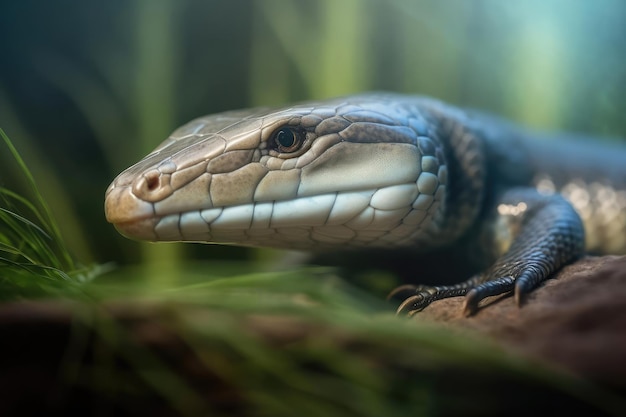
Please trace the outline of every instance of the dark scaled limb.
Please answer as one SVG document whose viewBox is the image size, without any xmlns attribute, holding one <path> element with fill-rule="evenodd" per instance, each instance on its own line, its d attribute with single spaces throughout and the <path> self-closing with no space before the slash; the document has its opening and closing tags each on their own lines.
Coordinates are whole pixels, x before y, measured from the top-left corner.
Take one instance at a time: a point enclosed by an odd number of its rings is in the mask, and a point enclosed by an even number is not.
<svg viewBox="0 0 626 417">
<path fill-rule="evenodd" d="M 492 213 L 486 217 L 482 230 L 481 244 L 487 245 L 496 258 L 494 264 L 486 271 L 462 283 L 448 286 L 404 286 L 397 289 L 390 295 L 396 298 L 402 296 L 406 298 L 398 309 L 398 313 L 407 313 L 411 315 L 424 308 L 433 301 L 444 298 L 465 295 L 464 314 L 471 315 L 475 313 L 481 300 L 489 296 L 498 295 L 514 291 L 516 303 L 521 306 L 524 296 L 561 267 L 581 256 L 584 250 L 584 229 L 581 220 L 569 202 L 558 195 L 544 195 L 531 188 L 516 188 L 503 193 L 493 205 Z"/>
<path fill-rule="evenodd" d="M 397 309 L 398 314 L 406 313 L 407 315 L 411 316 L 422 310 L 432 302 L 441 299 L 464 295 L 477 285 L 480 276 L 476 276 L 459 284 L 444 286 L 412 285 L 408 284 L 396 288 L 388 295 L 387 299 L 397 299 L 404 300 Z"/>
</svg>

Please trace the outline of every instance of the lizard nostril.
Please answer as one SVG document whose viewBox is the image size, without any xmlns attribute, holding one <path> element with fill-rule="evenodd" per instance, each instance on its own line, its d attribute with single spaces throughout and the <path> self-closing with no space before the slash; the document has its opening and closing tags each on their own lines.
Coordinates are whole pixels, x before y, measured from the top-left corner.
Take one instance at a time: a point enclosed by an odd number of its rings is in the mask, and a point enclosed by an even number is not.
<svg viewBox="0 0 626 417">
<path fill-rule="evenodd" d="M 148 191 L 152 191 L 156 190 L 159 186 L 160 180 L 159 181 L 160 175 L 156 172 L 152 172 L 154 173 L 148 174 L 145 177 L 145 181 L 146 187 Z"/>
<path fill-rule="evenodd" d="M 164 174 L 156 170 L 151 170 L 138 177 L 134 182 L 132 188 L 133 194 L 144 201 L 155 202 L 162 200 L 172 194 L 173 190 L 170 183 L 171 176 L 168 174 Z"/>
</svg>

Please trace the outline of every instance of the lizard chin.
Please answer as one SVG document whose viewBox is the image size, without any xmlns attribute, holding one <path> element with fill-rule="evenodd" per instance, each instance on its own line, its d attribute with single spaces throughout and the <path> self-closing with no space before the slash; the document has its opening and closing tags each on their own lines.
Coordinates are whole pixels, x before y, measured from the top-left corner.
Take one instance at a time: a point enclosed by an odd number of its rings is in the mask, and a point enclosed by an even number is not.
<svg viewBox="0 0 626 417">
<path fill-rule="evenodd" d="M 155 232 L 155 225 L 159 222 L 160 218 L 145 218 L 143 219 L 133 220 L 129 221 L 114 223 L 113 224 L 117 231 L 126 237 L 134 240 L 147 241 L 155 241 L 159 238 Z"/>
</svg>

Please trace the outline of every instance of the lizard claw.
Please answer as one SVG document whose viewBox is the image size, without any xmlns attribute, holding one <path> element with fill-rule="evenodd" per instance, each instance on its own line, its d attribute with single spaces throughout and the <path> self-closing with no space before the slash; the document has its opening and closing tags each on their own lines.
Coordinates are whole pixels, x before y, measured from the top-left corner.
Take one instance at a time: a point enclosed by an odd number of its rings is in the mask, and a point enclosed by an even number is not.
<svg viewBox="0 0 626 417">
<path fill-rule="evenodd" d="M 513 276 L 505 276 L 482 283 L 471 289 L 466 295 L 462 313 L 467 317 L 475 314 L 478 309 L 478 304 L 487 297 L 506 293 L 512 290 L 516 280 Z"/>
<path fill-rule="evenodd" d="M 474 288 L 467 293 L 465 297 L 462 310 L 463 316 L 467 317 L 471 316 L 475 314 L 478 308 L 478 304 L 480 300 L 478 298 L 478 291 Z"/>
<path fill-rule="evenodd" d="M 405 299 L 396 310 L 396 315 L 407 314 L 409 317 L 424 309 L 428 303 L 426 299 L 423 294 L 416 294 Z"/>
</svg>

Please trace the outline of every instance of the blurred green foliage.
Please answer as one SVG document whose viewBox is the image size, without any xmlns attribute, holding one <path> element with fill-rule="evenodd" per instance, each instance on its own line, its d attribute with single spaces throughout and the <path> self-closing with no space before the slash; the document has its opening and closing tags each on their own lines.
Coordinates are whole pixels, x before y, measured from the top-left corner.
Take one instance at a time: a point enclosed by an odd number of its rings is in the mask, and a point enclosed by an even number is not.
<svg viewBox="0 0 626 417">
<path fill-rule="evenodd" d="M 153 266 L 153 275 L 172 277 L 189 258 L 262 260 L 273 253 L 217 246 L 140 244 L 123 239 L 104 219 L 102 205 L 104 191 L 114 176 L 160 143 L 175 127 L 201 114 L 256 105 L 277 105 L 296 100 L 333 96 L 368 90 L 389 90 L 430 95 L 456 104 L 489 110 L 537 128 L 580 131 L 599 135 L 624 136 L 626 128 L 622 114 L 626 99 L 626 63 L 624 59 L 626 4 L 619 0 L 531 0 L 522 2 L 441 0 L 234 0 L 229 2 L 197 0 L 114 0 L 106 2 L 79 0 L 25 0 L 0 4 L 0 122 L 28 163 L 57 219 L 71 252 L 86 263 L 112 261 Z M 20 173 L 2 168 L 1 186 L 18 191 L 26 186 Z"/>
</svg>

